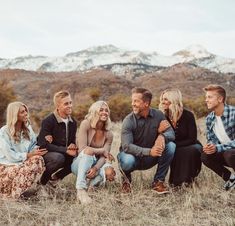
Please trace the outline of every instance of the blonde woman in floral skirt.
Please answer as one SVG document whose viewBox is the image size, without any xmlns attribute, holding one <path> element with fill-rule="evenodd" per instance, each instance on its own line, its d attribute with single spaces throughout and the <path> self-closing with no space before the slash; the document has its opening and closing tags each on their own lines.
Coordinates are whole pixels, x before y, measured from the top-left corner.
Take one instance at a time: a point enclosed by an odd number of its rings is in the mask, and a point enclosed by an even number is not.
<svg viewBox="0 0 235 226">
<path fill-rule="evenodd" d="M 7 110 L 7 119 L 6 125 L 0 129 L 0 198 L 10 198 L 17 199 L 24 196 L 40 178 L 45 169 L 44 165 L 44 161 L 42 157 L 47 151 L 44 149 L 39 149 L 36 145 L 36 137 L 29 123 L 28 116 L 28 109 L 26 105 L 20 102 L 13 102 L 8 105 Z"/>
</svg>

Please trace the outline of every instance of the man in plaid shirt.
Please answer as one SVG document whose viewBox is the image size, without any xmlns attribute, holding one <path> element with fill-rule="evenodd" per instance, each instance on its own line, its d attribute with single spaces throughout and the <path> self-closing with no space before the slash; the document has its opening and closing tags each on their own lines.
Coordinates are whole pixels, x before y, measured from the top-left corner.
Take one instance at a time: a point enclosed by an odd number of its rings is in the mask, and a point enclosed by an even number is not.
<svg viewBox="0 0 235 226">
<path fill-rule="evenodd" d="M 232 190 L 235 186 L 235 173 L 233 173 L 227 168 L 225 166 L 235 169 L 235 107 L 230 105 L 225 104 L 226 96 L 226 92 L 224 88 L 218 85 L 209 85 L 203 89 L 206 93 L 206 103 L 208 108 L 212 112 L 206 117 L 207 139 L 207 144 L 203 148 L 202 161 L 205 165 L 216 173 L 226 181 L 224 186 L 225 190 Z"/>
</svg>

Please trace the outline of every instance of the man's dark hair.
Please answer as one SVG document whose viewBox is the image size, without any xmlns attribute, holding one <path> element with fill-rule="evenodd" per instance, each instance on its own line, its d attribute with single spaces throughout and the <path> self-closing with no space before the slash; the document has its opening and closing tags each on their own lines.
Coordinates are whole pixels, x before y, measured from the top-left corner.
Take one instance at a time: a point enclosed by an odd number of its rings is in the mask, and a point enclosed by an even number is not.
<svg viewBox="0 0 235 226">
<path fill-rule="evenodd" d="M 138 87 L 136 87 L 132 89 L 132 94 L 135 93 L 140 93 L 142 94 L 142 98 L 144 102 L 149 102 L 150 105 L 151 103 L 152 97 L 152 93 L 148 90 L 144 88 Z"/>
</svg>

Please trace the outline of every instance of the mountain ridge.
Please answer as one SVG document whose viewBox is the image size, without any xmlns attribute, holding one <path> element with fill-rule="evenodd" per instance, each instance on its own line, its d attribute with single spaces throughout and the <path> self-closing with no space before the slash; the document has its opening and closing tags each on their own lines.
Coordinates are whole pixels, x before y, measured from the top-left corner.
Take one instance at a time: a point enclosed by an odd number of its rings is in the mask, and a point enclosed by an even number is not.
<svg viewBox="0 0 235 226">
<path fill-rule="evenodd" d="M 67 72 L 76 71 L 81 72 L 89 70 L 93 68 L 102 67 L 105 65 L 112 65 L 116 64 L 120 66 L 120 64 L 136 64 L 136 66 L 144 64 L 150 66 L 165 67 L 169 67 L 179 63 L 192 63 L 198 66 L 220 73 L 235 73 L 235 59 L 222 57 L 208 52 L 205 48 L 199 45 L 192 45 L 169 56 L 162 55 L 156 52 L 146 52 L 135 50 L 129 50 L 121 49 L 113 45 L 105 45 L 101 46 L 97 46 L 74 52 L 69 53 L 64 56 L 60 57 L 34 56 L 30 55 L 18 57 L 11 59 L 4 59 L 0 58 L 0 69 L 22 69 L 32 71 L 59 72 Z M 118 75 L 122 75 L 123 68 L 120 68 L 120 72 L 116 71 Z"/>
</svg>

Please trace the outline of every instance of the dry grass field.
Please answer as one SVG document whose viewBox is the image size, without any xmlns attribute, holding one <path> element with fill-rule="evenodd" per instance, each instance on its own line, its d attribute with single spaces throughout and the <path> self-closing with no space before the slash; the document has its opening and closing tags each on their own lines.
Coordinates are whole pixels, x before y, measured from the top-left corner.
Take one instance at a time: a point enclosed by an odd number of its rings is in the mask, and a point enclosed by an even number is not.
<svg viewBox="0 0 235 226">
<path fill-rule="evenodd" d="M 153 191 L 150 188 L 155 169 L 142 172 L 133 172 L 133 192 L 130 194 L 123 194 L 119 192 L 121 177 L 118 173 L 116 182 L 108 185 L 90 194 L 93 200 L 92 206 L 82 206 L 76 201 L 75 178 L 73 175 L 69 175 L 60 185 L 55 194 L 42 195 L 37 198 L 26 201 L 18 201 L 0 200 L 0 225 L 53 225 L 57 226 L 64 225 L 70 225 L 74 226 L 79 225 L 170 225 L 174 226 L 179 225 L 231 225 L 235 225 L 235 190 L 228 192 L 222 191 L 223 181 L 210 171 L 203 166 L 202 170 L 195 184 L 190 188 L 184 188 L 174 191 L 167 195 L 158 195 Z M 111 152 L 116 156 L 120 142 L 120 130 L 121 124 L 114 124 L 115 137 Z M 200 122 L 200 131 L 204 131 Z M 118 163 L 114 163 L 116 170 Z M 203 137 L 200 141 L 204 142 Z"/>
</svg>

